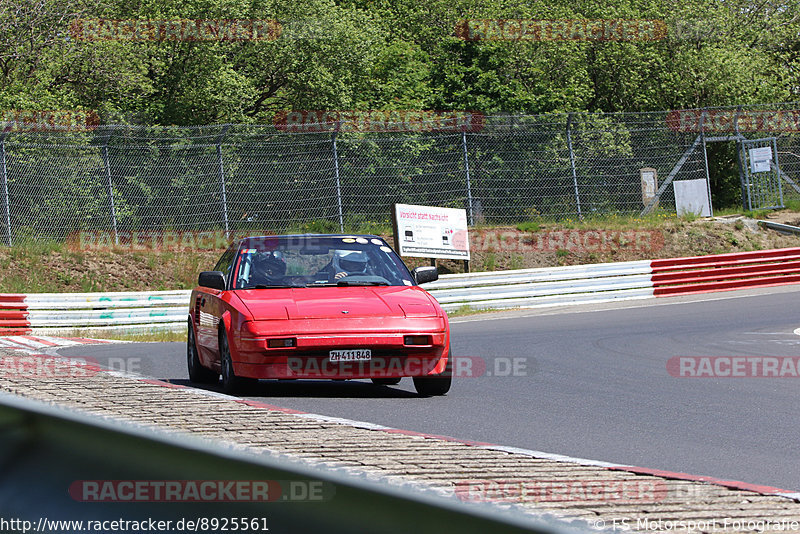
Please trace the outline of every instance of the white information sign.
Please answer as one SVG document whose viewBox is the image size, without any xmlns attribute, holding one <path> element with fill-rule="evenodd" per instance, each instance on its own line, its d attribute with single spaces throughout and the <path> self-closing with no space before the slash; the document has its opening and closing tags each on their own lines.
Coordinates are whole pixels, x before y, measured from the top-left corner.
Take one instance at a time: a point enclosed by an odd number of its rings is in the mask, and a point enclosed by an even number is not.
<svg viewBox="0 0 800 534">
<path fill-rule="evenodd" d="M 708 186 L 705 179 L 697 179 L 693 180 L 677 180 L 673 182 L 677 215 L 683 215 L 690 213 L 706 217 L 711 215 L 708 193 Z"/>
<path fill-rule="evenodd" d="M 650 168 L 641 168 L 640 172 L 642 195 L 642 202 L 646 207 L 656 194 L 657 190 L 657 176 L 656 169 Z"/>
<path fill-rule="evenodd" d="M 771 147 L 762 147 L 760 148 L 755 148 L 749 149 L 750 162 L 751 166 L 751 172 L 755 173 L 760 172 L 769 172 L 771 169 L 771 165 L 773 157 Z"/>
<path fill-rule="evenodd" d="M 466 260 L 470 260 L 466 210 L 415 205 L 395 204 L 395 217 L 397 232 L 398 253 L 402 256 Z"/>
</svg>

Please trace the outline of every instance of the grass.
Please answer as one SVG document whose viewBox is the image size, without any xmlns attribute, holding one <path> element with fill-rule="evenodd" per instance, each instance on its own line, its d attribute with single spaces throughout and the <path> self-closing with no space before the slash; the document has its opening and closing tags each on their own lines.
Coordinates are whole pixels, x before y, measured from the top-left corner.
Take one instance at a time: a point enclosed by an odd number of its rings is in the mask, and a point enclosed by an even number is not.
<svg viewBox="0 0 800 534">
<path fill-rule="evenodd" d="M 758 219 L 762 219 L 774 210 L 743 210 L 740 208 L 731 207 L 731 208 L 718 209 L 714 210 L 714 216 L 719 217 L 739 215 L 749 218 Z M 797 208 L 800 209 L 800 202 L 797 203 Z"/>
<path fill-rule="evenodd" d="M 800 212 L 800 199 L 786 199 L 785 198 L 784 203 L 786 209 L 791 211 Z"/>
<path fill-rule="evenodd" d="M 127 333 L 108 331 L 83 331 L 78 335 L 82 337 L 92 337 L 100 339 L 105 339 L 135 342 L 185 342 L 187 337 L 187 332 L 184 330 L 179 332 L 165 331 L 141 332 Z"/>
<path fill-rule="evenodd" d="M 525 221 L 527 222 L 518 223 L 516 226 L 517 230 L 524 232 L 538 232 L 540 228 L 539 223 L 532 221 Z"/>
<path fill-rule="evenodd" d="M 601 228 L 609 230 L 626 230 L 648 228 L 657 228 L 668 222 L 680 219 L 674 214 L 658 209 L 648 215 L 628 214 L 589 214 L 582 217 L 552 218 L 539 217 L 534 221 L 519 222 L 516 226 L 519 231 L 535 232 L 546 226 L 555 226 L 570 229 L 590 229 Z"/>
</svg>

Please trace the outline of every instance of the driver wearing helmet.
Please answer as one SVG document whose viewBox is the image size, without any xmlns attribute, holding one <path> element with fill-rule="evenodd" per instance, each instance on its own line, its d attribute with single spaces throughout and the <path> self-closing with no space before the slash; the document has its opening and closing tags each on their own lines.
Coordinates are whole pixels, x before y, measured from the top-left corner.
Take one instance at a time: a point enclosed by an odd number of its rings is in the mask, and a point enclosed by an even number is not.
<svg viewBox="0 0 800 534">
<path fill-rule="evenodd" d="M 331 273 L 336 281 L 347 276 L 362 274 L 367 274 L 367 269 L 368 259 L 366 254 L 361 251 L 343 250 L 335 250 L 330 264 L 326 270 Z"/>
<path fill-rule="evenodd" d="M 253 280 L 256 284 L 263 285 L 278 285 L 283 283 L 287 267 L 285 262 L 278 251 L 271 252 L 260 254 L 253 262 L 254 271 L 253 276 Z"/>
</svg>

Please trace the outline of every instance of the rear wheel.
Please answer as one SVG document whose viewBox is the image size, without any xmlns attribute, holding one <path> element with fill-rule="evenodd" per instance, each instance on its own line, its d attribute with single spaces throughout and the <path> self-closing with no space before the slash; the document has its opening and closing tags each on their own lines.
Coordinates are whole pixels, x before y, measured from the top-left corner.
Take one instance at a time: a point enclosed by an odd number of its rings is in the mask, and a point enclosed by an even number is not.
<svg viewBox="0 0 800 534">
<path fill-rule="evenodd" d="M 413 377 L 414 386 L 418 394 L 424 396 L 439 396 L 444 395 L 450 390 L 452 381 L 452 355 L 450 352 L 445 369 L 440 375 L 417 377 Z"/>
<path fill-rule="evenodd" d="M 392 377 L 390 378 L 371 378 L 373 384 L 380 385 L 396 385 L 401 381 L 401 377 Z"/>
<path fill-rule="evenodd" d="M 225 393 L 231 394 L 245 390 L 253 387 L 257 381 L 254 379 L 236 376 L 234 370 L 226 333 L 222 328 L 219 335 L 219 345 L 221 364 L 222 388 Z"/>
<path fill-rule="evenodd" d="M 204 367 L 199 360 L 193 326 L 191 318 L 188 323 L 187 344 L 187 364 L 189 377 L 190 381 L 195 383 L 212 384 L 218 382 L 219 378 L 218 374 Z"/>
</svg>

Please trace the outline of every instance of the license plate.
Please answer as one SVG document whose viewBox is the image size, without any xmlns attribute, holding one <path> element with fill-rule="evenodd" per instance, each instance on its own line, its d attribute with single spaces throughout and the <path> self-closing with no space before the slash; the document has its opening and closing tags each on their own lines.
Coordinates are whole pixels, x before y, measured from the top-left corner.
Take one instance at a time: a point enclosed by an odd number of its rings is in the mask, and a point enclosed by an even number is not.
<svg viewBox="0 0 800 534">
<path fill-rule="evenodd" d="M 329 353 L 329 361 L 334 362 L 361 361 L 367 361 L 371 360 L 371 349 L 350 349 L 348 350 L 331 350 Z"/>
</svg>

